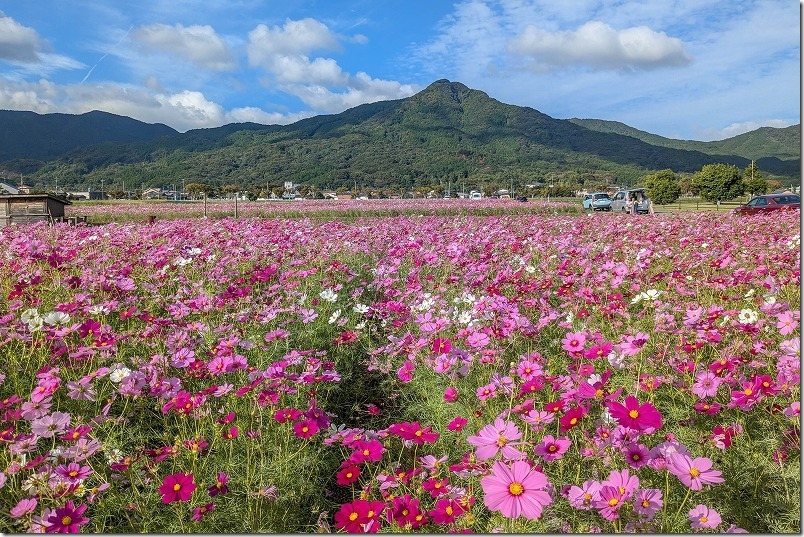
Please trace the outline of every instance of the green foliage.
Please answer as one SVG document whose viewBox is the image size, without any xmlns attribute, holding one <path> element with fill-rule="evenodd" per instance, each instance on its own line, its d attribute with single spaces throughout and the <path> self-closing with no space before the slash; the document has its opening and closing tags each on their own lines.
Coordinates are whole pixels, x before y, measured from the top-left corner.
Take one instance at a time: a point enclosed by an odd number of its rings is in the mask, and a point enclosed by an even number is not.
<svg viewBox="0 0 804 537">
<path fill-rule="evenodd" d="M 647 195 L 655 204 L 664 205 L 675 202 L 681 194 L 681 189 L 679 185 L 679 181 L 675 174 L 669 168 L 658 172 L 647 177 L 645 182 L 647 189 Z"/>
<path fill-rule="evenodd" d="M 744 192 L 751 195 L 767 193 L 768 185 L 768 181 L 764 177 L 753 160 L 750 165 L 745 169 L 744 173 L 743 184 Z"/>
<path fill-rule="evenodd" d="M 708 201 L 721 201 L 730 200 L 740 196 L 743 192 L 742 174 L 736 166 L 720 163 L 718 164 L 706 165 L 698 172 L 693 175 L 693 186 L 700 194 L 702 198 Z"/>
<path fill-rule="evenodd" d="M 743 167 L 750 161 L 742 153 L 723 153 L 732 157 L 713 157 L 701 151 L 667 147 L 633 137 L 592 130 L 564 120 L 554 119 L 531 108 L 506 105 L 462 84 L 441 80 L 410 98 L 362 105 L 339 114 L 309 118 L 290 125 L 233 124 L 214 129 L 201 129 L 145 141 L 92 145 L 39 165 L 31 179 L 49 185 L 56 177 L 60 186 L 75 188 L 103 182 L 110 188 L 126 183 L 127 188 L 171 185 L 182 181 L 220 187 L 226 184 L 240 184 L 245 189 L 280 189 L 284 181 L 308 185 L 318 190 L 340 188 L 365 190 L 430 188 L 450 182 L 463 182 L 469 190 L 491 184 L 517 189 L 538 182 L 603 187 L 612 184 L 634 185 L 646 172 L 669 168 L 677 173 L 692 172 L 718 160 Z M 798 176 L 798 164 L 786 164 L 790 176 Z M 2 164 L 10 171 L 24 162 Z M 25 164 L 26 173 L 31 173 L 31 164 Z M 782 157 L 766 152 L 779 162 Z"/>
</svg>

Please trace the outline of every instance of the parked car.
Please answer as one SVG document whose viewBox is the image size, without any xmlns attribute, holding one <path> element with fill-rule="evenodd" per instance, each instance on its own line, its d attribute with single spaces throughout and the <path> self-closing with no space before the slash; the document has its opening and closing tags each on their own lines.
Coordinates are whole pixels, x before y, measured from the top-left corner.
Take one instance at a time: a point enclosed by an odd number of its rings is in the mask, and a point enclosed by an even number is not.
<svg viewBox="0 0 804 537">
<path fill-rule="evenodd" d="M 791 210 L 800 209 L 800 196 L 793 194 L 771 194 L 757 196 L 753 198 L 747 203 L 738 207 L 732 211 L 736 214 L 760 214 L 780 210 Z"/>
<path fill-rule="evenodd" d="M 474 200 L 478 199 L 478 200 L 483 198 L 482 192 L 474 190 L 470 192 L 469 199 Z"/>
<path fill-rule="evenodd" d="M 611 203 L 611 210 L 619 212 L 628 213 L 647 214 L 650 210 L 650 202 L 647 196 L 644 188 L 638 188 L 634 189 L 621 190 L 616 193 Z"/>
<path fill-rule="evenodd" d="M 611 211 L 611 205 L 612 201 L 610 195 L 605 192 L 596 192 L 598 193 L 585 194 L 583 201 L 583 208 L 588 210 L 601 211 Z"/>
</svg>

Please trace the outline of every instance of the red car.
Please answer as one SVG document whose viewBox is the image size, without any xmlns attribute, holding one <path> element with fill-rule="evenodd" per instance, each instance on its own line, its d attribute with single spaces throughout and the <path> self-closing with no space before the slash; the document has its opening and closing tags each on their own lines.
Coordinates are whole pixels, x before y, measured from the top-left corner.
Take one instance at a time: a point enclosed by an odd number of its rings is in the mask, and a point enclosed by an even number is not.
<svg viewBox="0 0 804 537">
<path fill-rule="evenodd" d="M 782 210 L 793 210 L 800 209 L 800 196 L 793 194 L 769 194 L 754 197 L 749 202 L 734 209 L 734 214 L 763 214 L 771 211 Z"/>
</svg>

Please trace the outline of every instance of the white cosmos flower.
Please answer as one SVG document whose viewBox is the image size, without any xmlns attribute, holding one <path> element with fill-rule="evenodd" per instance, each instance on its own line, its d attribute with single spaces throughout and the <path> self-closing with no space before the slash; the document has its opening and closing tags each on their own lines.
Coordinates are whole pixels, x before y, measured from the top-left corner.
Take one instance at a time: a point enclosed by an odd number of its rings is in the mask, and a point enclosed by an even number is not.
<svg viewBox="0 0 804 537">
<path fill-rule="evenodd" d="M 328 302 L 332 303 L 336 302 L 338 298 L 338 294 L 331 289 L 325 289 L 319 294 L 320 298 Z"/>
<path fill-rule="evenodd" d="M 331 324 L 335 323 L 337 321 L 341 314 L 341 310 L 339 309 L 334 312 L 333 312 L 329 318 L 328 323 Z"/>
<path fill-rule="evenodd" d="M 95 315 L 104 314 L 108 314 L 109 312 L 105 306 L 101 305 L 91 305 L 87 310 L 89 314 Z"/>
<path fill-rule="evenodd" d="M 738 317 L 738 321 L 743 324 L 754 324 L 758 319 L 758 313 L 752 309 L 746 308 L 747 309 L 742 309 L 739 313 Z"/>
<path fill-rule="evenodd" d="M 368 312 L 370 308 L 366 305 L 361 303 L 358 303 L 353 307 L 353 311 L 360 314 L 364 314 Z"/>
<path fill-rule="evenodd" d="M 21 320 L 26 323 L 30 323 L 31 320 L 39 319 L 40 316 L 38 310 L 35 308 L 31 308 L 24 311 L 21 315 Z"/>
<path fill-rule="evenodd" d="M 131 374 L 131 370 L 126 367 L 121 367 L 123 368 L 116 369 L 110 372 L 109 375 L 110 380 L 114 383 L 118 383 L 122 381 L 126 377 Z"/>
<path fill-rule="evenodd" d="M 65 312 L 56 311 L 52 311 L 45 314 L 43 318 L 44 322 L 49 325 L 64 325 L 70 322 L 70 316 Z"/>
</svg>

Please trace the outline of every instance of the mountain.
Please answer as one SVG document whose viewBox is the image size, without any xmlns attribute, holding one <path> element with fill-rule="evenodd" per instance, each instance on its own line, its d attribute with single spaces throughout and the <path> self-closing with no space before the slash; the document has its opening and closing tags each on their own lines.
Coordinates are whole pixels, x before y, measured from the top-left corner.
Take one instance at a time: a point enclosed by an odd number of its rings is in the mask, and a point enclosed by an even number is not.
<svg viewBox="0 0 804 537">
<path fill-rule="evenodd" d="M 711 155 L 737 155 L 758 161 L 765 159 L 794 160 L 800 158 L 801 146 L 801 124 L 782 128 L 762 127 L 752 131 L 719 141 L 704 142 L 688 140 L 680 140 L 667 138 L 639 130 L 619 122 L 594 119 L 583 119 L 573 118 L 568 120 L 583 127 L 600 132 L 619 134 L 632 137 L 657 146 L 693 151 L 697 151 Z"/>
<path fill-rule="evenodd" d="M 274 187 L 288 181 L 330 188 L 359 186 L 366 188 L 405 188 L 461 182 L 471 185 L 545 182 L 575 184 L 633 184 L 652 171 L 669 168 L 677 172 L 695 172 L 706 164 L 722 162 L 745 168 L 752 158 L 735 151 L 716 156 L 702 150 L 709 146 L 673 147 L 638 138 L 628 133 L 603 132 L 566 120 L 555 119 L 531 108 L 504 104 L 479 91 L 448 80 L 439 80 L 409 98 L 361 105 L 338 114 L 317 116 L 286 125 L 235 124 L 132 142 L 113 142 L 82 147 L 39 164 L 30 177 L 44 186 L 58 179 L 59 185 L 120 184 L 154 186 L 175 184 L 180 181 L 227 185 Z M 797 178 L 800 155 L 787 159 L 768 152 L 775 169 L 759 167 L 766 174 Z M 15 163 L 7 161 L 0 166 L 13 171 Z"/>
<path fill-rule="evenodd" d="M 56 113 L 43 115 L 26 111 L 0 110 L 0 161 L 18 159 L 50 160 L 77 148 L 105 142 L 128 142 L 154 139 L 159 137 L 177 135 L 177 131 L 163 124 L 148 124 L 126 117 L 100 111 L 93 111 L 78 115 Z"/>
</svg>

